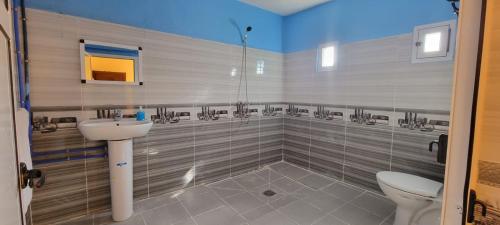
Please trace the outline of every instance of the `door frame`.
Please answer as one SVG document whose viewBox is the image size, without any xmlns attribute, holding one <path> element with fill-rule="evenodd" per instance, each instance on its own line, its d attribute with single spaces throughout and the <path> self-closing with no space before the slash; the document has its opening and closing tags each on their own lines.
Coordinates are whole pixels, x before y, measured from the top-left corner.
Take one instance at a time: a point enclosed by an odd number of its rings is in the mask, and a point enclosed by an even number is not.
<svg viewBox="0 0 500 225">
<path fill-rule="evenodd" d="M 18 141 L 17 136 L 16 111 L 18 106 L 16 98 L 17 94 L 16 95 L 17 89 L 15 85 L 14 85 L 17 80 L 15 77 L 16 72 L 14 64 L 14 59 L 13 55 L 14 53 L 13 44 L 13 40 L 12 21 L 13 23 L 12 11 L 14 8 L 13 1 L 9 0 L 4 0 L 5 5 L 3 2 L 0 6 L 0 35 L 2 35 L 6 38 L 8 51 L 8 63 L 9 89 L 11 97 L 10 99 L 11 109 L 12 130 L 13 134 L 13 141 L 14 147 L 12 150 L 16 159 L 12 162 L 15 169 L 15 173 L 11 175 L 15 177 L 17 192 L 17 198 L 18 204 L 11 206 L 14 207 L 19 207 L 17 215 L 11 215 L 14 216 L 19 216 L 19 225 L 23 225 L 26 224 L 26 216 L 23 214 L 22 205 L 21 187 L 19 175 L 19 161 L 17 145 Z"/>
<path fill-rule="evenodd" d="M 455 58 L 452 100 L 448 152 L 444 186 L 443 207 L 441 217 L 441 225 L 453 225 L 460 224 L 464 225 L 467 212 L 468 191 L 472 159 L 476 110 L 476 105 L 482 54 L 482 48 L 484 29 L 484 19 L 487 0 L 478 1 L 474 0 L 472 1 L 462 1 L 461 5 L 457 36 L 457 49 Z"/>
<path fill-rule="evenodd" d="M 469 193 L 471 175 L 473 159 L 474 146 L 476 126 L 476 122 L 478 98 L 479 91 L 480 85 L 481 71 L 484 40 L 485 28 L 486 15 L 488 0 L 482 0 L 481 11 L 481 20 L 479 38 L 477 57 L 475 79 L 473 97 L 471 117 L 470 133 L 467 160 L 467 167 L 465 179 L 463 198 L 463 208 L 464 210 L 462 216 L 462 225 L 467 224 L 467 216 L 470 212 L 466 211 L 468 210 L 469 198 L 470 198 Z"/>
</svg>

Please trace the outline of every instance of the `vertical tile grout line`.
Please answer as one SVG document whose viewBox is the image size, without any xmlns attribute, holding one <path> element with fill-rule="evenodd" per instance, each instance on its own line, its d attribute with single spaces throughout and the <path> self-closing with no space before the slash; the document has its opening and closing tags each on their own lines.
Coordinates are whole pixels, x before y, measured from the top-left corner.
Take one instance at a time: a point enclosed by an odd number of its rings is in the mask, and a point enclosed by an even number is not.
<svg viewBox="0 0 500 225">
<path fill-rule="evenodd" d="M 347 129 L 348 121 L 344 118 L 347 114 L 348 112 L 348 108 L 346 104 L 344 110 L 344 114 L 343 118 L 344 126 L 344 136 L 343 153 L 342 171 L 342 175 L 341 180 L 344 181 L 345 181 L 345 173 L 346 155 L 347 137 Z"/>
<path fill-rule="evenodd" d="M 87 163 L 87 153 L 88 152 L 84 151 L 84 170 L 85 182 L 86 202 L 86 214 L 87 216 L 90 212 L 89 205 L 89 197 L 88 182 Z M 85 87 L 84 85 L 80 85 L 80 99 L 81 109 L 81 113 L 86 115 L 85 110 L 85 97 L 84 93 L 85 91 Z M 87 143 L 86 138 L 82 136 L 83 140 L 83 144 L 84 148 L 86 147 Z M 78 26 L 77 31 L 78 35 L 82 34 L 81 33 L 80 30 L 80 26 Z M 81 21 L 77 20 L 77 24 Z M 93 223 L 93 218 L 92 221 Z"/>
<path fill-rule="evenodd" d="M 87 209 L 86 214 L 88 215 L 90 213 L 89 204 L 89 192 L 88 183 L 87 160 L 87 153 L 88 152 L 84 151 L 84 171 L 85 181 L 86 199 L 86 207 Z M 84 147 L 86 147 L 86 141 L 84 137 Z"/>
<path fill-rule="evenodd" d="M 149 159 L 150 153 L 149 155 L 150 148 L 149 143 L 150 145 L 149 139 L 149 135 L 150 134 L 146 135 L 146 169 L 147 191 L 147 195 L 149 199 L 151 197 L 150 188 L 150 178 L 149 163 Z"/>
<path fill-rule="evenodd" d="M 258 113 L 258 145 L 258 168 L 256 169 L 260 169 L 261 167 L 261 122 L 262 118 L 260 114 Z M 263 105 L 259 105 L 258 109 L 259 108 L 261 109 L 261 113 L 262 113 L 262 109 L 261 106 Z"/>
<path fill-rule="evenodd" d="M 84 151 L 84 170 L 85 182 L 86 202 L 86 214 L 87 216 L 90 212 L 89 205 L 89 198 L 88 181 L 87 162 L 87 153 L 88 152 Z M 80 95 L 81 113 L 86 115 L 85 111 L 84 102 L 84 86 L 82 85 L 80 85 Z M 83 138 L 83 143 L 84 149 L 87 145 L 87 141 L 85 137 L 81 137 Z"/>
<path fill-rule="evenodd" d="M 147 198 L 149 198 L 151 197 L 150 190 L 150 179 L 149 162 L 150 150 L 149 131 L 145 138 L 146 140 L 146 171 L 147 191 Z M 145 90 L 143 93 L 143 99 L 144 97 L 143 103 L 144 101 L 143 111 L 144 109 L 146 116 L 147 114 L 146 112 L 148 108 L 147 106 L 149 105 L 147 101 L 149 99 L 148 96 L 148 88 L 144 88 Z M 143 39 L 144 41 L 147 37 L 145 31 L 142 31 L 143 38 L 142 42 L 141 40 L 141 46 L 145 46 L 144 45 Z M 153 124 L 152 126 L 154 126 L 154 120 L 153 122 L 152 120 Z M 146 117 L 145 119 L 147 120 L 148 118 Z"/>
<path fill-rule="evenodd" d="M 192 120 L 194 121 L 190 121 L 192 124 L 193 145 L 193 182 L 193 187 L 196 187 L 196 180 L 197 174 L 196 159 L 196 128 L 195 119 Z M 195 103 L 193 103 L 192 108 L 192 110 L 195 110 Z"/>
<path fill-rule="evenodd" d="M 286 111 L 285 106 L 283 106 L 283 110 L 281 111 L 285 114 L 282 115 L 282 130 L 281 147 L 281 161 L 284 161 L 285 149 L 285 119 Z"/>
<path fill-rule="evenodd" d="M 396 101 L 395 88 L 396 87 L 392 86 L 392 95 L 393 107 L 393 111 L 391 129 L 391 139 L 389 163 L 389 171 L 392 171 L 392 159 L 393 155 L 394 139 L 395 127 L 396 109 Z"/>
<path fill-rule="evenodd" d="M 233 116 L 232 117 L 230 113 L 229 116 L 229 177 L 232 177 L 232 132 Z M 229 109 L 228 111 L 232 112 L 231 106 L 232 106 L 230 101 L 229 105 Z"/>
<path fill-rule="evenodd" d="M 312 118 L 310 114 L 308 111 L 309 129 L 309 135 L 308 152 L 308 168 L 310 171 L 311 167 L 311 154 L 312 132 L 311 133 L 312 126 L 312 122 L 313 116 Z M 309 103 L 309 107 L 312 108 L 313 108 L 312 103 Z"/>
</svg>

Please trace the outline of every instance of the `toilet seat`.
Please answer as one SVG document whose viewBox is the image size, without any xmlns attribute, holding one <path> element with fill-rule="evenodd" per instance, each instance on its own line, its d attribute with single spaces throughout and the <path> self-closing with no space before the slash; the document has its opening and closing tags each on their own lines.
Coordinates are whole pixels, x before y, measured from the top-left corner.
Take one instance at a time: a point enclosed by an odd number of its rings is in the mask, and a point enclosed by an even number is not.
<svg viewBox="0 0 500 225">
<path fill-rule="evenodd" d="M 398 172 L 382 171 L 377 173 L 376 177 L 380 187 L 385 194 L 389 198 L 397 204 L 394 225 L 439 225 L 440 221 L 440 213 L 442 198 L 442 192 L 443 184 L 438 182 L 417 176 Z"/>
<path fill-rule="evenodd" d="M 388 186 L 401 191 L 420 196 L 428 198 L 437 198 L 441 193 L 442 187 L 443 189 L 443 184 L 435 181 L 414 175 L 397 172 L 387 171 L 377 173 L 378 180 Z"/>
</svg>

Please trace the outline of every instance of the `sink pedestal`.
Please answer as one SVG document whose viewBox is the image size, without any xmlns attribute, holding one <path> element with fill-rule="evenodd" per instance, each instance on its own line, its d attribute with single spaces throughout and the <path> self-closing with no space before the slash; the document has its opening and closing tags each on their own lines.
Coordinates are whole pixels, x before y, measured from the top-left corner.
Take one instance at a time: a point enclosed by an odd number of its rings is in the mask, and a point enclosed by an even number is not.
<svg viewBox="0 0 500 225">
<path fill-rule="evenodd" d="M 108 141 L 108 152 L 111 190 L 112 212 L 112 217 L 114 221 L 123 221 L 129 218 L 133 213 L 133 148 L 132 139 Z"/>
<path fill-rule="evenodd" d="M 91 140 L 108 140 L 108 149 L 111 192 L 112 214 L 113 221 L 122 221 L 128 219 L 133 213 L 133 149 L 132 138 L 141 137 L 146 136 L 154 123 L 151 121 L 138 121 L 134 119 L 125 119 L 117 121 L 106 119 L 91 119 L 79 123 L 78 128 L 86 139 Z"/>
</svg>

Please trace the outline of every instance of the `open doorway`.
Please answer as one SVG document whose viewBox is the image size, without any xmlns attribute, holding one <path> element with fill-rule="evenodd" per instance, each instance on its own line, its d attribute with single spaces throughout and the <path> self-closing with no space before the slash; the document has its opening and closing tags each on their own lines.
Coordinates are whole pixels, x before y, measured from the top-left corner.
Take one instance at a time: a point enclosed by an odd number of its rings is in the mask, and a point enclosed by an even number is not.
<svg viewBox="0 0 500 225">
<path fill-rule="evenodd" d="M 450 132 L 449 163 L 447 167 L 443 216 L 442 224 L 500 224 L 499 202 L 498 198 L 500 191 L 498 141 L 500 134 L 498 127 L 498 121 L 500 110 L 498 103 L 499 72 L 498 68 L 499 52 L 498 44 L 499 18 L 494 13 L 500 6 L 498 1 L 483 0 L 485 1 L 469 1 L 461 3 L 461 17 L 459 21 L 459 40 L 457 44 L 457 55 L 455 69 L 454 99 L 452 109 L 453 114 Z"/>
</svg>

